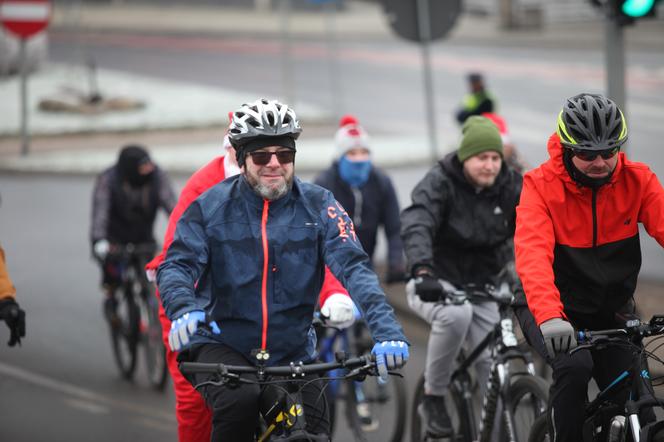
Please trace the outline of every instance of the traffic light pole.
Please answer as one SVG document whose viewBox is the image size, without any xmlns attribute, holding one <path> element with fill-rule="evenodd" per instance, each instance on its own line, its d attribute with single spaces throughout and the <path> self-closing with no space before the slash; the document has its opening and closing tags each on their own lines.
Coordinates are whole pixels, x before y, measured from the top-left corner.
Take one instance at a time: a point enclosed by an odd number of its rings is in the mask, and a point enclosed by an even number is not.
<svg viewBox="0 0 664 442">
<path fill-rule="evenodd" d="M 606 21 L 605 30 L 606 54 L 607 93 L 610 98 L 617 103 L 621 110 L 626 114 L 625 71 L 624 38 L 624 29 L 615 16 L 609 16 Z"/>
</svg>

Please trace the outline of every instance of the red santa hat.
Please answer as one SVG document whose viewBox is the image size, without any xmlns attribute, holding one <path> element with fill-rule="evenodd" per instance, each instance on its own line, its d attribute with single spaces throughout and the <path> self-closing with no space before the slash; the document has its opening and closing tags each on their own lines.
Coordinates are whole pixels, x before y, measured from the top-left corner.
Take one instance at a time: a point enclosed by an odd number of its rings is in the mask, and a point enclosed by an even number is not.
<svg viewBox="0 0 664 442">
<path fill-rule="evenodd" d="M 507 144 L 511 141 L 508 130 L 507 125 L 504 119 L 500 115 L 493 113 L 486 112 L 481 115 L 492 121 L 497 127 L 499 131 L 503 144 Z"/>
<path fill-rule="evenodd" d="M 335 144 L 337 151 L 339 157 L 343 155 L 348 151 L 354 148 L 363 148 L 370 151 L 369 140 L 369 136 L 359 123 L 355 116 L 348 114 L 340 118 L 339 126 L 340 126 L 335 135 Z"/>
</svg>

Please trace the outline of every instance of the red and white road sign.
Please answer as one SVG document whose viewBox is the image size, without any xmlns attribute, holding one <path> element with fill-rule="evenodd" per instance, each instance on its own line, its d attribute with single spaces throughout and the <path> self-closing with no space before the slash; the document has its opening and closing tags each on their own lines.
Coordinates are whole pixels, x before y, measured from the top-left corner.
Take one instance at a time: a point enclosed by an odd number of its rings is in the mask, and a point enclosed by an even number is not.
<svg viewBox="0 0 664 442">
<path fill-rule="evenodd" d="M 51 16 L 52 8 L 50 0 L 0 0 L 0 23 L 9 31 L 23 39 L 26 39 L 40 32 L 47 27 Z"/>
</svg>

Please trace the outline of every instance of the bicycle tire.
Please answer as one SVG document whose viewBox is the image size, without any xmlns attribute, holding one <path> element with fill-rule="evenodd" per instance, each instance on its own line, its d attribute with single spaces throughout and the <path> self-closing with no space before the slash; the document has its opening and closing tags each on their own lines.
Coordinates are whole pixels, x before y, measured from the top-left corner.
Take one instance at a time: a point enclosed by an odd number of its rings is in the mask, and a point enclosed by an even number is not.
<svg viewBox="0 0 664 442">
<path fill-rule="evenodd" d="M 510 409 L 511 416 L 516 430 L 516 440 L 519 442 L 526 442 L 528 439 L 528 435 L 536 419 L 540 416 L 545 415 L 548 399 L 548 385 L 544 380 L 536 376 L 522 376 L 515 379 L 509 387 Z M 503 428 L 501 431 L 501 440 L 508 441 L 509 439 Z"/>
<path fill-rule="evenodd" d="M 159 315 L 158 301 L 151 289 L 141 295 L 142 306 L 141 311 L 141 333 L 145 359 L 147 375 L 150 386 L 157 391 L 163 391 L 168 378 L 168 374 L 166 360 L 166 350 L 162 340 L 162 330 Z"/>
<path fill-rule="evenodd" d="M 470 432 L 470 423 L 464 412 L 460 414 L 458 410 L 464 408 L 463 394 L 454 383 L 450 385 L 450 393 L 446 397 L 446 405 L 452 424 L 454 431 L 454 436 L 451 438 L 442 439 L 451 441 L 468 442 L 472 440 Z M 411 432 L 410 436 L 411 442 L 422 442 L 428 440 L 423 430 L 422 424 L 418 410 L 418 405 L 422 402 L 424 394 L 424 377 L 422 374 L 417 384 L 411 408 Z"/>
<path fill-rule="evenodd" d="M 653 435 L 648 438 L 650 439 L 644 442 L 664 442 L 664 429 L 660 429 Z"/>
<path fill-rule="evenodd" d="M 548 422 L 546 414 L 543 414 L 536 419 L 532 427 L 528 438 L 528 442 L 549 442 L 550 440 L 548 430 Z"/>
<path fill-rule="evenodd" d="M 117 319 L 117 323 L 109 323 L 110 329 L 112 346 L 114 359 L 122 377 L 128 380 L 132 380 L 136 369 L 140 313 L 132 292 L 124 291 L 121 296 L 116 309 Z"/>
<path fill-rule="evenodd" d="M 348 381 L 344 382 L 346 415 L 348 422 L 356 441 L 369 442 L 378 441 L 401 442 L 405 431 L 407 395 L 404 379 L 397 377 L 391 377 L 386 384 L 381 384 L 377 378 L 367 378 L 362 382 Z M 360 394 L 364 395 L 364 403 L 357 400 Z"/>
</svg>

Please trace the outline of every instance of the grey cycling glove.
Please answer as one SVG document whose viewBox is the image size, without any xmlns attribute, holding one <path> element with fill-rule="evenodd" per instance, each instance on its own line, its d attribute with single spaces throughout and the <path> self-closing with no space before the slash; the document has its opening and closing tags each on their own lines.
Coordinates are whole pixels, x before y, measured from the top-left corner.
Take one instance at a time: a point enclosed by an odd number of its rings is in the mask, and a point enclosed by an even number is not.
<svg viewBox="0 0 664 442">
<path fill-rule="evenodd" d="M 574 329 L 569 322 L 561 318 L 555 318 L 546 321 L 540 325 L 540 329 L 545 342 L 546 347 L 549 354 L 552 358 L 561 353 L 565 353 L 577 346 Z"/>
</svg>

